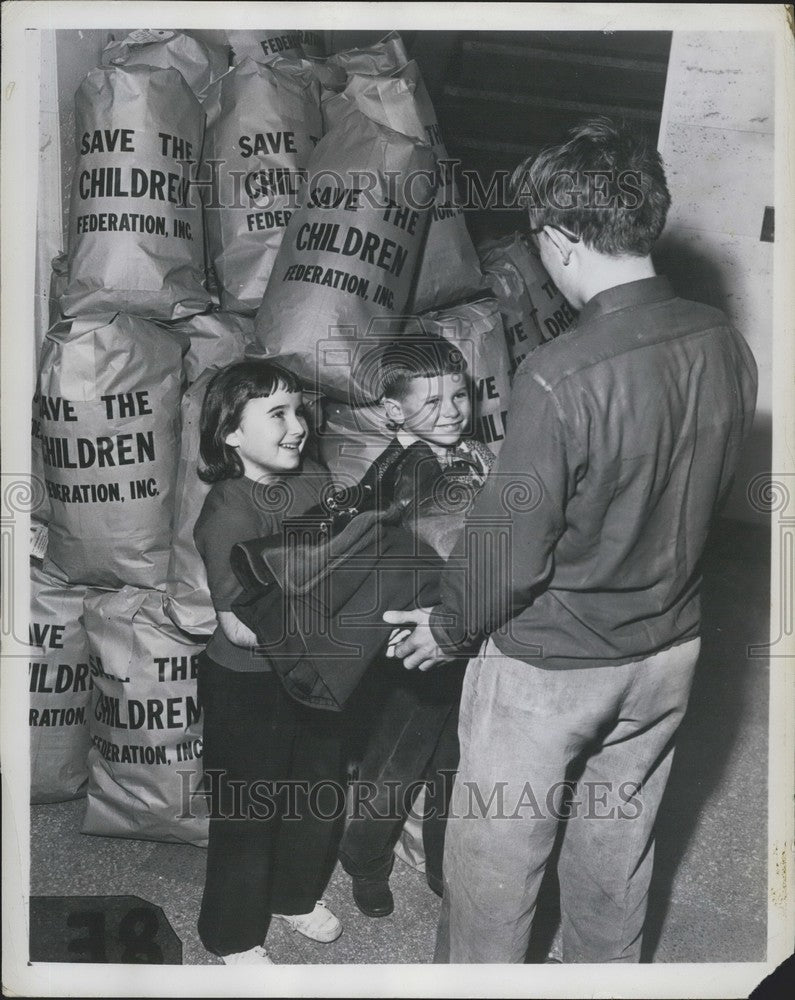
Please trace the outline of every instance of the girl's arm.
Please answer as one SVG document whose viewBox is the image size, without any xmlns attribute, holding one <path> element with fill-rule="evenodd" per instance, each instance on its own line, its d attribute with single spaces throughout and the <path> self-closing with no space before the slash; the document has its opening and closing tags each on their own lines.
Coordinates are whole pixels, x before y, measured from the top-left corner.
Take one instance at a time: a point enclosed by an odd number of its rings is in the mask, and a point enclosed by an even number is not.
<svg viewBox="0 0 795 1000">
<path fill-rule="evenodd" d="M 257 635 L 241 621 L 237 617 L 232 611 L 216 611 L 217 617 L 220 626 L 227 639 L 235 645 L 249 648 L 258 645 Z"/>
<path fill-rule="evenodd" d="M 233 503 L 229 503 L 228 486 L 222 483 L 214 486 L 208 495 L 194 532 L 196 546 L 205 566 L 209 591 L 221 632 L 233 645 L 249 648 L 258 645 L 255 633 L 238 618 L 230 609 L 242 590 L 230 566 L 230 550 L 236 542 L 255 537 L 261 533 L 262 527 L 253 504 L 243 506 L 245 496 L 233 495 Z"/>
</svg>

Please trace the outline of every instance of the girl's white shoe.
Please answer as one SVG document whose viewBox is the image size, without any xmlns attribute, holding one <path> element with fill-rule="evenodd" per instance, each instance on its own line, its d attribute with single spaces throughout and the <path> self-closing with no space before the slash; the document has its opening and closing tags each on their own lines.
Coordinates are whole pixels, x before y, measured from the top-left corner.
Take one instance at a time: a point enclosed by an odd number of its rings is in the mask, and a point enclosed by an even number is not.
<svg viewBox="0 0 795 1000">
<path fill-rule="evenodd" d="M 274 964 L 272 960 L 263 946 L 259 945 L 240 953 L 235 953 L 222 956 L 223 962 L 228 965 L 267 964 Z"/>
</svg>

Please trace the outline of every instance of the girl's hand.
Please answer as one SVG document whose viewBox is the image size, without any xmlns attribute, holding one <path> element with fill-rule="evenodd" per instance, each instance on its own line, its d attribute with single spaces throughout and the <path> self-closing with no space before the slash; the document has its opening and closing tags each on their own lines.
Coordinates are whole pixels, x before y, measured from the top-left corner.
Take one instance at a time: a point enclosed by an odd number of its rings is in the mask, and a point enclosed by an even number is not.
<svg viewBox="0 0 795 1000">
<path fill-rule="evenodd" d="M 251 629 L 238 619 L 234 613 L 230 611 L 219 611 L 217 615 L 220 627 L 228 640 L 235 645 L 248 648 L 255 647 L 258 643 L 256 635 Z"/>
</svg>

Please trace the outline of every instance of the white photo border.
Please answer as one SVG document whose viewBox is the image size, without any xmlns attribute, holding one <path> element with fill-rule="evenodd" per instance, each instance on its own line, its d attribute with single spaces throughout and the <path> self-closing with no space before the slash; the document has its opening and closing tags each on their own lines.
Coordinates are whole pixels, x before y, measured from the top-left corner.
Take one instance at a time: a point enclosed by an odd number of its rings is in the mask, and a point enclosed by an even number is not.
<svg viewBox="0 0 795 1000">
<path fill-rule="evenodd" d="M 776 51 L 776 191 L 773 473 L 795 473 L 795 415 L 792 376 L 795 366 L 795 267 L 794 132 L 795 51 L 791 8 L 781 4 L 611 4 L 299 3 L 42 2 L 7 2 L 2 9 L 2 436 L 3 484 L 30 471 L 28 430 L 35 338 L 33 313 L 35 263 L 39 32 L 53 28 L 118 27 L 248 27 L 257 22 L 289 27 L 384 29 L 511 29 L 771 31 Z M 4 581 L 3 612 L 15 626 L 4 642 L 2 662 L 3 902 L 3 983 L 8 996 L 295 996 L 716 997 L 745 996 L 791 952 L 794 931 L 792 793 L 795 786 L 793 711 L 795 696 L 792 636 L 785 657 L 772 660 L 770 677 L 769 866 L 768 953 L 767 962 L 621 965 L 447 966 L 274 966 L 256 979 L 250 970 L 215 966 L 171 967 L 29 964 L 27 936 L 29 862 L 28 747 L 26 719 L 19 706 L 27 704 L 27 672 L 17 668 L 29 649 L 14 636 L 27 634 L 28 581 L 27 516 L 23 511 L 14 518 L 14 531 L 26 544 L 3 544 L 3 568 L 12 567 L 12 579 Z M 778 571 L 785 556 L 773 546 L 772 600 L 793 601 L 794 594 L 780 591 Z M 775 604 L 770 621 L 780 621 Z"/>
</svg>

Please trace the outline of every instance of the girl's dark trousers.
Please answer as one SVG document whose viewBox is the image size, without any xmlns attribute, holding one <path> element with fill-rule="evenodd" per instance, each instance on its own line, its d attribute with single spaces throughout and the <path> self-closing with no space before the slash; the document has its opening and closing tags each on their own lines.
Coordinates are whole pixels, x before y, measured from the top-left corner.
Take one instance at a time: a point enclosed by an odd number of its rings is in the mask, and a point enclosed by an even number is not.
<svg viewBox="0 0 795 1000">
<path fill-rule="evenodd" d="M 303 706 L 289 697 L 274 672 L 238 672 L 221 666 L 203 653 L 198 664 L 198 698 L 204 714 L 203 761 L 211 811 L 205 885 L 198 925 L 201 941 L 208 950 L 221 956 L 247 950 L 264 942 L 271 913 L 299 914 L 311 911 L 325 888 L 334 865 L 345 804 L 341 773 L 342 758 L 339 715 Z"/>
</svg>

